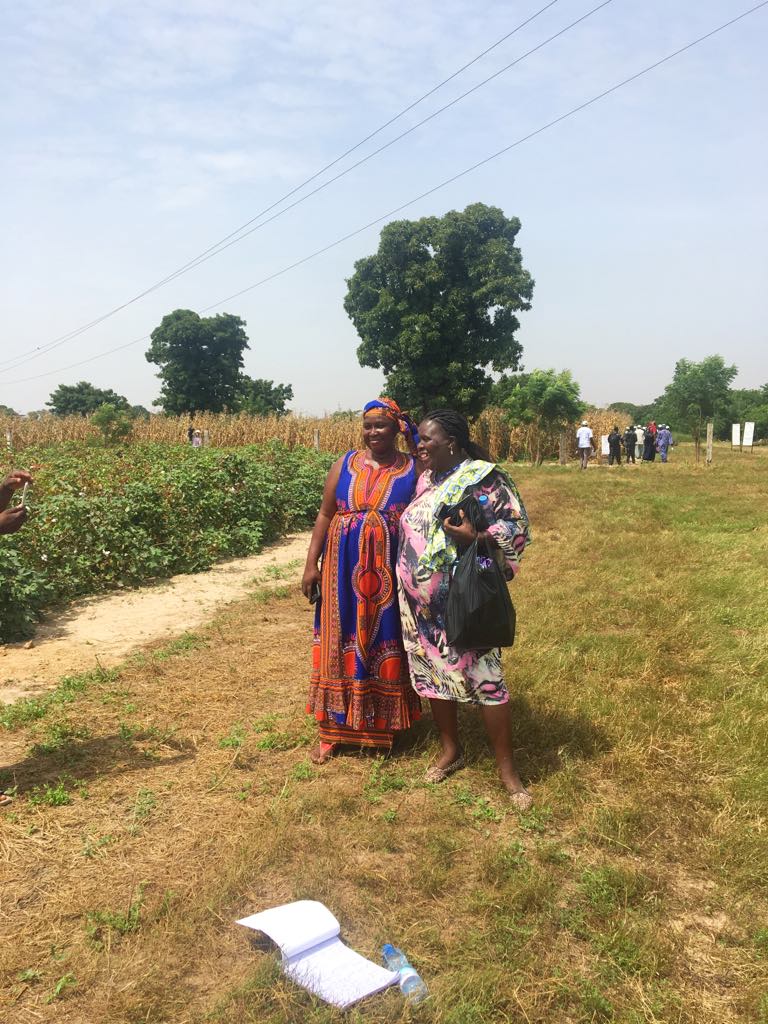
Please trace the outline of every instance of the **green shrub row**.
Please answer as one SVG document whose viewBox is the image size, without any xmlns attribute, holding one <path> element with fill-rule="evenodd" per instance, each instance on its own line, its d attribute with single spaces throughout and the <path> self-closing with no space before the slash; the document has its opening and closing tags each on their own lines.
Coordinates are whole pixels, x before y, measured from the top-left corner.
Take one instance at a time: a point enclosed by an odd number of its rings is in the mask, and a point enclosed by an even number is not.
<svg viewBox="0 0 768 1024">
<path fill-rule="evenodd" d="M 334 456 L 300 448 L 289 449 L 279 443 L 233 449 L 196 449 L 156 444 L 133 445 L 117 452 L 75 442 L 24 453 L 26 466 L 32 464 L 37 482 L 31 494 L 30 520 L 17 535 L 0 538 L 0 642 L 29 636 L 41 610 L 73 598 L 178 573 L 204 570 L 223 557 L 244 555 L 257 551 L 264 542 L 311 523 L 316 515 L 325 476 Z"/>
</svg>

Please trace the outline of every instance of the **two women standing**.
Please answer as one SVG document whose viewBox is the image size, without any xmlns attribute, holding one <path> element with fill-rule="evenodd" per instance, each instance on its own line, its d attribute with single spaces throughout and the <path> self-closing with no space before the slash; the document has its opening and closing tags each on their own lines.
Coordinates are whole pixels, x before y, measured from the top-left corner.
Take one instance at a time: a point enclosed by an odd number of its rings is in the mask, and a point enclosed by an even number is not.
<svg viewBox="0 0 768 1024">
<path fill-rule="evenodd" d="M 529 538 L 527 515 L 512 481 L 470 441 L 467 420 L 449 409 L 431 412 L 416 431 L 394 402 L 384 399 L 366 405 L 363 421 L 364 452 L 349 452 L 331 468 L 311 542 L 302 587 L 307 597 L 318 582 L 322 591 L 315 623 L 314 657 L 309 709 L 319 721 L 320 742 L 311 755 L 316 764 L 330 759 L 339 744 L 391 747 L 394 732 L 408 727 L 419 715 L 420 697 L 428 698 L 441 739 L 442 755 L 427 774 L 427 781 L 440 782 L 465 765 L 457 727 L 457 703 L 469 703 L 481 707 L 502 782 L 519 810 L 532 804 L 513 763 L 507 702 L 509 697 L 502 675 L 500 650 L 456 652 L 446 641 L 445 616 L 451 575 L 460 553 L 477 535 L 466 520 L 456 527 L 436 517 L 439 509 L 471 494 L 481 498 L 486 521 L 480 537 L 512 578 Z M 417 460 L 396 450 L 397 433 L 403 433 Z"/>
</svg>

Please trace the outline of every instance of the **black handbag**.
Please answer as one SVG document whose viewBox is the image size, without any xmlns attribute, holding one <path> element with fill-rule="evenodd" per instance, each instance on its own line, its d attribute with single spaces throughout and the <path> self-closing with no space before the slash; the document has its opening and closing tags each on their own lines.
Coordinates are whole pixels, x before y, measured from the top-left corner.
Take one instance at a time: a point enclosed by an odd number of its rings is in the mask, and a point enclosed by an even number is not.
<svg viewBox="0 0 768 1024">
<path fill-rule="evenodd" d="M 459 558 L 450 585 L 446 613 L 446 635 L 448 644 L 460 652 L 512 646 L 515 636 L 516 616 L 504 574 L 488 544 L 475 539 Z M 480 506 L 476 498 L 470 494 L 454 506 L 443 506 L 437 514 L 441 522 L 448 518 L 457 525 L 460 521 L 459 510 L 463 510 L 466 518 L 476 531 L 484 529 L 485 524 Z"/>
</svg>

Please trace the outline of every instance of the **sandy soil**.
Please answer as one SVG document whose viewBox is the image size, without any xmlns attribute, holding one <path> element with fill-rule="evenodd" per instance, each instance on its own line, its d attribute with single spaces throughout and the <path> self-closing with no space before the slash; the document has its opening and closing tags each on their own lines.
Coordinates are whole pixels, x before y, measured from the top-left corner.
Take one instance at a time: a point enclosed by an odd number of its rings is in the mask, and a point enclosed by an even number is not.
<svg viewBox="0 0 768 1024">
<path fill-rule="evenodd" d="M 226 561 L 202 573 L 176 576 L 155 585 L 88 598 L 72 604 L 65 611 L 44 620 L 31 644 L 0 645 L 0 701 L 8 703 L 50 688 L 63 676 L 90 670 L 100 665 L 106 668 L 116 665 L 137 647 L 191 630 L 210 619 L 219 607 L 239 599 L 258 587 L 298 583 L 309 541 L 310 533 L 299 533 L 276 542 L 257 555 Z M 277 577 L 269 571 L 297 563 Z"/>
</svg>

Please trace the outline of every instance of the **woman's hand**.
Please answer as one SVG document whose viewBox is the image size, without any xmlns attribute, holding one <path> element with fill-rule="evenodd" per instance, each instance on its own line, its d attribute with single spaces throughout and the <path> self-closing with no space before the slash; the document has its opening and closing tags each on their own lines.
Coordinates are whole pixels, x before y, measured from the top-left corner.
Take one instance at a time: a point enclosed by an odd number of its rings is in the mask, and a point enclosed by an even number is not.
<svg viewBox="0 0 768 1024">
<path fill-rule="evenodd" d="M 443 528 L 447 536 L 461 546 L 468 546 L 477 538 L 477 533 L 473 526 L 467 521 L 464 511 L 460 509 L 459 513 L 462 523 L 458 526 L 452 525 L 447 517 L 443 522 Z"/>
<path fill-rule="evenodd" d="M 14 470 L 1 481 L 0 486 L 3 490 L 14 491 L 21 488 L 26 484 L 32 484 L 33 480 L 32 476 L 28 471 L 22 470 Z"/>
<path fill-rule="evenodd" d="M 302 578 L 301 587 L 302 592 L 305 598 L 309 599 L 312 589 L 315 584 L 320 585 L 321 579 L 321 572 L 317 565 L 309 565 L 305 570 Z"/>
<path fill-rule="evenodd" d="M 27 508 L 18 505 L 14 507 L 0 512 L 0 534 L 11 534 L 17 532 L 27 519 Z"/>
</svg>

